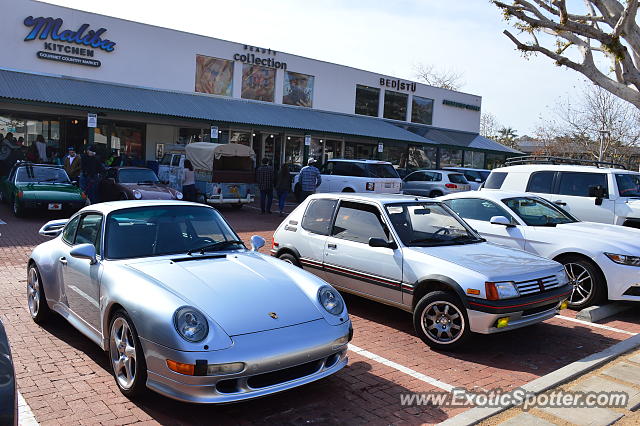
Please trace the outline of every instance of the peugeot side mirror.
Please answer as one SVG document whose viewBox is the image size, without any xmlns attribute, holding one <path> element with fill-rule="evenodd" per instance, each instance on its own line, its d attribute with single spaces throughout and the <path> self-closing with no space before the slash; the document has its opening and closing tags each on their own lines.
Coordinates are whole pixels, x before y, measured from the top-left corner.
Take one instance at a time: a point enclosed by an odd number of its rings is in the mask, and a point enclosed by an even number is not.
<svg viewBox="0 0 640 426">
<path fill-rule="evenodd" d="M 39 233 L 40 235 L 48 237 L 57 237 L 62 231 L 64 227 L 68 221 L 68 219 L 60 219 L 54 220 L 48 222 L 40 228 Z"/>
<path fill-rule="evenodd" d="M 97 256 L 96 250 L 93 244 L 87 244 L 80 244 L 73 247 L 70 252 L 70 255 L 75 258 L 81 259 L 85 259 L 89 260 L 92 265 L 97 262 L 96 256 Z"/>
<path fill-rule="evenodd" d="M 258 235 L 253 235 L 250 240 L 251 242 L 251 249 L 254 251 L 258 251 L 264 246 L 266 242 L 264 238 Z"/>
<path fill-rule="evenodd" d="M 373 237 L 369 239 L 369 246 L 374 247 L 381 247 L 385 248 L 396 249 L 397 245 L 394 241 L 390 242 L 382 238 L 373 238 Z"/>
<path fill-rule="evenodd" d="M 490 222 L 491 224 L 500 225 L 507 227 L 511 227 L 515 226 L 509 219 L 504 216 L 495 216 L 491 217 Z"/>
</svg>

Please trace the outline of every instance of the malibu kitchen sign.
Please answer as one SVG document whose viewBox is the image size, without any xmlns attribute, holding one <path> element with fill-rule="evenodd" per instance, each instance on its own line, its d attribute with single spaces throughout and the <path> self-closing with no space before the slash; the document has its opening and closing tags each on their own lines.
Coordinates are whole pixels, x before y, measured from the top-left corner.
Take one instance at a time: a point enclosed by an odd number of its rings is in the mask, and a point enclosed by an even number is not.
<svg viewBox="0 0 640 426">
<path fill-rule="evenodd" d="M 94 58 L 96 49 L 110 53 L 114 51 L 116 43 L 103 37 L 107 30 L 103 28 L 94 31 L 89 29 L 89 24 L 83 24 L 75 31 L 63 29 L 63 20 L 59 18 L 55 19 L 51 17 L 46 18 L 42 17 L 35 18 L 30 16 L 23 20 L 24 26 L 32 28 L 23 41 L 43 40 L 43 49 L 36 53 L 38 57 L 42 59 L 94 67 L 101 67 L 101 62 Z"/>
</svg>

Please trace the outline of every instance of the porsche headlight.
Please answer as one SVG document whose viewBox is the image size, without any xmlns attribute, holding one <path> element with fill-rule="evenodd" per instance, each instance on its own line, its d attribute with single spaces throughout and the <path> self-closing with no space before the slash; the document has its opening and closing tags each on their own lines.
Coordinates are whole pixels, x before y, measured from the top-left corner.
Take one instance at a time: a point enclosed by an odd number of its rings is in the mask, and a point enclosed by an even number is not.
<svg viewBox="0 0 640 426">
<path fill-rule="evenodd" d="M 640 257 L 636 256 L 624 255 L 619 254 L 605 253 L 608 258 L 614 262 L 620 264 L 632 266 L 640 266 Z"/>
<path fill-rule="evenodd" d="M 320 303 L 326 311 L 333 315 L 337 315 L 341 314 L 344 308 L 344 303 L 341 296 L 336 290 L 328 286 L 324 286 L 319 289 L 318 294 L 318 299 Z"/>
<path fill-rule="evenodd" d="M 181 192 L 177 191 L 176 191 L 175 195 L 176 199 L 181 200 L 183 199 L 183 194 Z"/>
<path fill-rule="evenodd" d="M 140 199 L 142 198 L 142 194 L 139 190 L 135 190 L 134 189 L 133 194 L 135 198 L 136 199 Z"/>
<path fill-rule="evenodd" d="M 190 342 L 199 342 L 205 339 L 208 334 L 209 329 L 207 320 L 204 315 L 194 308 L 192 307 L 186 306 L 178 309 L 174 314 L 174 324 L 177 331 L 184 339 Z"/>
</svg>

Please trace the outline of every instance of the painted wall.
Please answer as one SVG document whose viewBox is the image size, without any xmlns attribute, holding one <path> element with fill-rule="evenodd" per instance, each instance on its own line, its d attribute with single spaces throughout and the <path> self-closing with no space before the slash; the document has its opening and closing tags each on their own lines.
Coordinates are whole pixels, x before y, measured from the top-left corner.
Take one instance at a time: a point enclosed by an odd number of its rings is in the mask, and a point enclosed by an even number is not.
<svg viewBox="0 0 640 426">
<path fill-rule="evenodd" d="M 262 58 L 269 58 L 287 64 L 287 70 L 315 76 L 313 108 L 323 110 L 354 114 L 356 83 L 380 88 L 380 78 L 396 79 L 392 77 L 280 52 L 273 54 L 245 51 L 245 45 L 75 10 L 30 0 L 0 0 L 0 58 L 0 67 L 24 71 L 63 75 L 87 79 L 163 89 L 191 92 L 195 90 L 196 54 L 232 60 L 235 54 L 253 53 Z M 40 51 L 56 54 L 65 52 L 53 52 L 45 49 L 45 42 L 52 49 L 81 46 L 75 44 L 37 39 L 28 41 L 24 40 L 32 29 L 23 23 L 28 16 L 60 18 L 64 21 L 61 30 L 77 31 L 84 23 L 89 25 L 84 34 L 90 30 L 107 29 L 100 37 L 115 42 L 111 53 L 94 47 L 94 56 L 88 59 L 101 61 L 100 68 L 52 61 L 39 58 L 36 53 Z M 415 92 L 403 91 L 408 94 L 434 99 L 433 126 L 478 132 L 481 112 L 444 105 L 443 99 L 480 107 L 482 97 L 433 87 L 417 83 Z M 235 60 L 233 96 L 240 97 L 242 63 Z M 276 76 L 275 103 L 282 103 L 284 71 L 279 69 Z"/>
</svg>

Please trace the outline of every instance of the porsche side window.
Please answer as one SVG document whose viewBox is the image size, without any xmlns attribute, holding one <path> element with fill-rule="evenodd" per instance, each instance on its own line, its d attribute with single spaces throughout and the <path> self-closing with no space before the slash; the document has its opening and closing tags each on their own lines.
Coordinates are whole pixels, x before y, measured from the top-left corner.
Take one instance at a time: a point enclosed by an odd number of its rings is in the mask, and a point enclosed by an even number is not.
<svg viewBox="0 0 640 426">
<path fill-rule="evenodd" d="M 316 200 L 311 200 L 306 210 L 301 223 L 302 228 L 310 232 L 322 235 L 329 235 L 330 226 L 337 200 L 323 199 L 314 199 Z"/>
<path fill-rule="evenodd" d="M 94 245 L 98 254 L 100 254 L 100 240 L 102 220 L 102 215 L 98 214 L 88 214 L 84 215 L 78 227 L 75 238 L 75 244 L 90 244 Z"/>
<path fill-rule="evenodd" d="M 65 227 L 62 234 L 62 238 L 65 242 L 72 245 L 74 240 L 80 217 L 81 216 L 77 216 L 71 220 Z"/>
<path fill-rule="evenodd" d="M 344 202 L 340 206 L 338 211 L 333 229 L 332 235 L 337 238 L 368 244 L 370 238 L 381 238 L 387 240 L 389 237 L 388 230 L 382 222 L 379 210 L 376 207 L 364 204 Z"/>
</svg>

